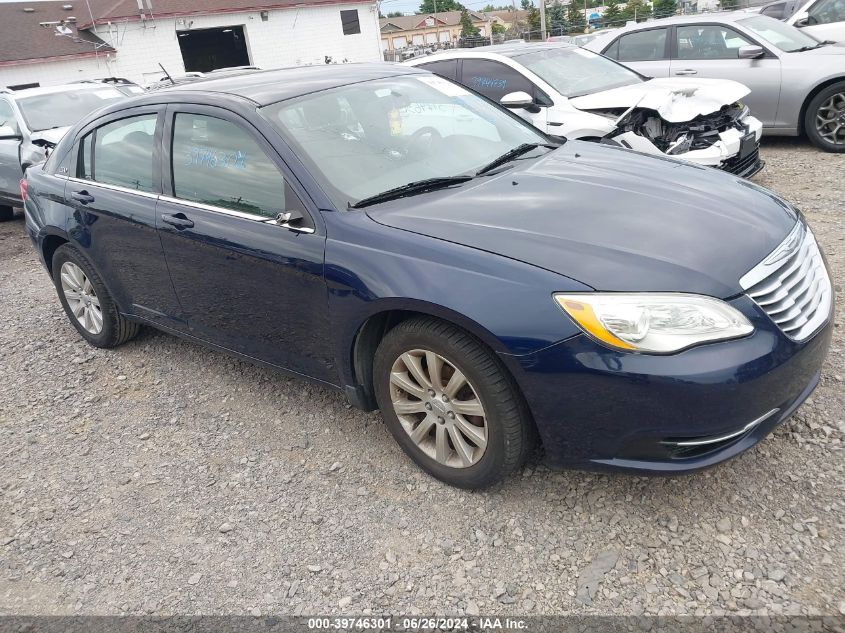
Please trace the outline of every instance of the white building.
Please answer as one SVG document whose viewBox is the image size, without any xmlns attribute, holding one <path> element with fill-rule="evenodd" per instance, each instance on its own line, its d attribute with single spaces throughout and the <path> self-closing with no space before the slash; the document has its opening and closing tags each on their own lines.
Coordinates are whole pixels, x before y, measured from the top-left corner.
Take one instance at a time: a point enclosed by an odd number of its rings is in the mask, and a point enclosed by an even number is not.
<svg viewBox="0 0 845 633">
<path fill-rule="evenodd" d="M 382 60 L 377 4 L 372 0 L 290 0 L 283 2 L 244 0 L 53 0 L 43 1 L 0 3 L 0 23 L 4 34 L 0 41 L 0 86 L 17 87 L 54 84 L 105 77 L 123 77 L 145 85 L 163 76 L 159 63 L 173 76 L 190 71 L 207 71 L 217 68 L 250 65 L 267 68 L 316 64 Z"/>
</svg>

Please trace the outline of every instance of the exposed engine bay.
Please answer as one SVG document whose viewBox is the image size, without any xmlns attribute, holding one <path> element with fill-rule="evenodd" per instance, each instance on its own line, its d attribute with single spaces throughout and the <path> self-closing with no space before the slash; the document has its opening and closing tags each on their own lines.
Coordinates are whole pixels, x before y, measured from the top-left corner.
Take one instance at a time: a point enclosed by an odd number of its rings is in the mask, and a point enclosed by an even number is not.
<svg viewBox="0 0 845 633">
<path fill-rule="evenodd" d="M 706 149 L 722 140 L 722 134 L 729 130 L 736 130 L 744 134 L 747 130 L 743 120 L 749 113 L 748 108 L 740 103 L 723 106 L 719 111 L 710 114 L 697 116 L 693 120 L 681 123 L 673 123 L 664 120 L 656 111 L 644 108 L 635 108 L 627 110 L 605 110 L 592 112 L 608 116 L 617 116 L 616 127 L 613 131 L 606 135 L 604 139 L 612 139 L 628 131 L 647 139 L 662 152 L 669 155 L 683 154 L 690 151 Z"/>
</svg>

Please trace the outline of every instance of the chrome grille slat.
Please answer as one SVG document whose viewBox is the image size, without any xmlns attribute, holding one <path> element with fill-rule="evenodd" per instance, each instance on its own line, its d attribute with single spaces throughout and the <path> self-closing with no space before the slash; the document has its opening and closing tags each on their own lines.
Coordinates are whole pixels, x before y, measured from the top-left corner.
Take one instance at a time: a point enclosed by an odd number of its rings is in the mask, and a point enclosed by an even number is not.
<svg viewBox="0 0 845 633">
<path fill-rule="evenodd" d="M 742 278 L 740 283 L 747 294 L 791 340 L 802 341 L 811 336 L 828 320 L 832 298 L 831 282 L 813 233 L 800 222 L 771 254 Z"/>
</svg>

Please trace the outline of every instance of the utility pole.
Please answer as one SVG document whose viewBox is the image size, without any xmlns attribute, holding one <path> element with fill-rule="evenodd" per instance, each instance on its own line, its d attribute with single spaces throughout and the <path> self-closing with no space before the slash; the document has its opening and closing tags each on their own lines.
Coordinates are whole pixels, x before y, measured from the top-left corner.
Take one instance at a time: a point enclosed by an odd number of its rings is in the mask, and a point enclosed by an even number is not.
<svg viewBox="0 0 845 633">
<path fill-rule="evenodd" d="M 540 13 L 541 25 L 541 41 L 545 42 L 547 38 L 546 33 L 546 13 L 545 0 L 538 0 Z"/>
<path fill-rule="evenodd" d="M 590 24 L 588 14 L 588 6 L 587 0 L 584 0 L 584 5 L 585 27 L 585 32 L 589 31 Z"/>
</svg>

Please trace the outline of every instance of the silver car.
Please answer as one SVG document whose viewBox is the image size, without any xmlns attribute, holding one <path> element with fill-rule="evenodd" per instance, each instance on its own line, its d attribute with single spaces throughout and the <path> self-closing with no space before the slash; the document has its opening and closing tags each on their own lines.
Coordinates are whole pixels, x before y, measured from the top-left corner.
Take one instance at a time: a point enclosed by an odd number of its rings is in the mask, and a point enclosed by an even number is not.
<svg viewBox="0 0 845 633">
<path fill-rule="evenodd" d="M 744 13 L 721 13 L 669 18 L 631 25 L 589 42 L 585 47 L 617 60 L 645 75 L 653 77 L 687 76 L 736 80 L 750 88 L 751 92 L 744 100 L 754 116 L 762 120 L 765 134 L 794 136 L 804 133 L 818 147 L 830 152 L 845 152 L 845 46 L 824 43 L 793 27 L 765 15 Z"/>
<path fill-rule="evenodd" d="M 48 149 L 60 140 L 69 127 L 89 113 L 114 101 L 127 98 L 113 86 L 97 84 L 77 84 L 12 91 L 0 88 L 0 221 L 13 218 L 13 207 L 21 204 L 19 181 L 27 167 L 45 159 Z"/>
</svg>

